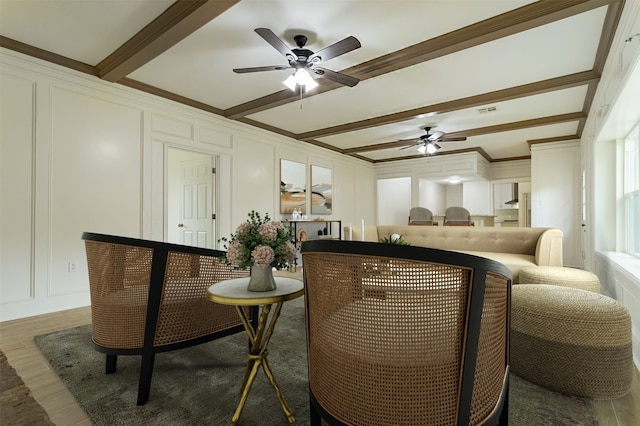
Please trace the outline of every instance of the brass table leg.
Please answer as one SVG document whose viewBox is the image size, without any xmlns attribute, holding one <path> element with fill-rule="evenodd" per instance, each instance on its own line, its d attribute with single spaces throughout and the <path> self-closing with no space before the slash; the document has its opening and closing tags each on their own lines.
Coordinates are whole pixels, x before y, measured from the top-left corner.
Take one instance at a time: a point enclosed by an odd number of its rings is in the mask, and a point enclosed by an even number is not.
<svg viewBox="0 0 640 426">
<path fill-rule="evenodd" d="M 283 302 L 278 302 L 272 316 L 269 317 L 272 305 L 263 305 L 258 322 L 258 327 L 254 330 L 246 315 L 245 311 L 240 306 L 236 306 L 236 308 L 251 342 L 251 347 L 247 355 L 248 359 L 244 377 L 241 388 L 241 398 L 238 406 L 232 418 L 231 424 L 236 425 L 260 366 L 262 366 L 266 376 L 274 389 L 277 397 L 287 418 L 290 423 L 294 422 L 295 418 L 292 411 L 286 402 L 275 380 L 267 359 L 268 353 L 267 347 L 282 307 Z"/>
</svg>

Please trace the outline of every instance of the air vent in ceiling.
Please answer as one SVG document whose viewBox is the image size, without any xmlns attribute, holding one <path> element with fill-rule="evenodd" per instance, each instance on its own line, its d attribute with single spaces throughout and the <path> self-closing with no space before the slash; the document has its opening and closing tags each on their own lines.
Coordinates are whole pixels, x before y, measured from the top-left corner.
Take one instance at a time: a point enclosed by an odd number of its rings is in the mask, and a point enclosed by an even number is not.
<svg viewBox="0 0 640 426">
<path fill-rule="evenodd" d="M 477 111 L 482 114 L 484 113 L 493 112 L 497 111 L 497 107 L 495 106 L 491 106 L 489 107 L 479 108 Z"/>
</svg>

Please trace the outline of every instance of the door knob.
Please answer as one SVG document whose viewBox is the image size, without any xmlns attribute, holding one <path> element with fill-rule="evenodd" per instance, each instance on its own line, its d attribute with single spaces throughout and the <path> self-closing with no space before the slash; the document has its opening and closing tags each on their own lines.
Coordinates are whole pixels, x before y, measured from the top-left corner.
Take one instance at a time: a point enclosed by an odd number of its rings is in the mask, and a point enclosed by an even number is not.
<svg viewBox="0 0 640 426">
<path fill-rule="evenodd" d="M 179 225 L 178 223 L 178 227 L 184 227 L 184 224 L 180 223 Z"/>
</svg>

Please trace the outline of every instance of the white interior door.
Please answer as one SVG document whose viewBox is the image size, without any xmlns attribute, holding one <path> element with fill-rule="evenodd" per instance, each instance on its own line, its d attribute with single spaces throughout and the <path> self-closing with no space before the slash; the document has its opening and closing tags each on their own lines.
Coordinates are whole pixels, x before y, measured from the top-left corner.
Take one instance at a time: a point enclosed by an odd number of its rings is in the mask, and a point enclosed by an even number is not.
<svg viewBox="0 0 640 426">
<path fill-rule="evenodd" d="M 167 212 L 168 242 L 208 248 L 214 248 L 216 239 L 215 230 L 215 159 L 210 155 L 176 149 L 169 149 Z"/>
<path fill-rule="evenodd" d="M 212 186 L 213 168 L 211 157 L 202 156 L 193 160 L 183 161 L 181 167 L 182 175 L 181 220 L 179 233 L 181 244 L 202 247 L 212 247 L 213 232 L 212 228 L 213 220 Z"/>
</svg>

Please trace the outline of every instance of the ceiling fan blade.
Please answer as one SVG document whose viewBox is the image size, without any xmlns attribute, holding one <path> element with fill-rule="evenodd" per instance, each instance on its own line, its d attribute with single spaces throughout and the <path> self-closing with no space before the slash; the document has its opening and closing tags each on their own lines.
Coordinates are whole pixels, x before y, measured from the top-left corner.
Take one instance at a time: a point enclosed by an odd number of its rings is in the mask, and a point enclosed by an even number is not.
<svg viewBox="0 0 640 426">
<path fill-rule="evenodd" d="M 333 58 L 349 52 L 356 49 L 362 47 L 358 39 L 352 36 L 350 36 L 342 40 L 324 48 L 310 56 L 308 61 L 311 63 L 318 63 L 321 61 L 326 61 Z"/>
<path fill-rule="evenodd" d="M 416 140 L 406 140 L 406 142 L 414 142 L 406 146 L 399 148 L 399 150 L 402 150 L 414 147 L 422 144 L 422 142 L 417 142 L 416 144 Z M 400 141 L 398 142 L 403 142 L 401 141 Z"/>
<path fill-rule="evenodd" d="M 435 132 L 431 134 L 427 134 L 427 139 L 432 141 L 437 140 L 446 133 L 442 132 L 443 131 L 435 131 Z"/>
<path fill-rule="evenodd" d="M 434 141 L 435 142 L 448 142 L 461 141 L 465 141 L 468 139 L 465 137 L 456 137 L 448 138 L 444 137 L 446 138 L 440 138 Z"/>
<path fill-rule="evenodd" d="M 239 68 L 232 69 L 236 73 L 248 73 L 265 71 L 282 70 L 290 68 L 291 67 L 285 66 L 263 66 L 259 67 Z"/>
<path fill-rule="evenodd" d="M 360 79 L 353 77 L 321 67 L 312 67 L 311 70 L 315 76 L 325 78 L 329 80 L 346 86 L 353 87 L 359 83 Z"/>
<path fill-rule="evenodd" d="M 297 55 L 276 35 L 270 29 L 264 28 L 256 28 L 254 31 L 262 37 L 266 41 L 282 54 L 287 57 L 291 56 L 295 60 L 297 60 Z"/>
</svg>

